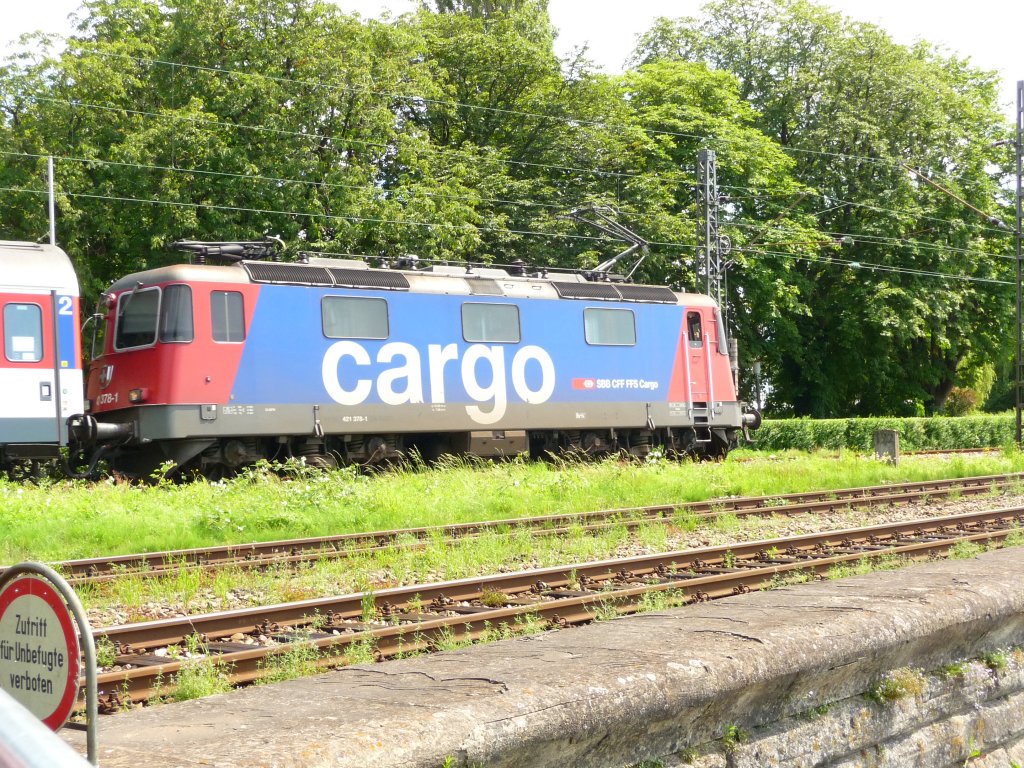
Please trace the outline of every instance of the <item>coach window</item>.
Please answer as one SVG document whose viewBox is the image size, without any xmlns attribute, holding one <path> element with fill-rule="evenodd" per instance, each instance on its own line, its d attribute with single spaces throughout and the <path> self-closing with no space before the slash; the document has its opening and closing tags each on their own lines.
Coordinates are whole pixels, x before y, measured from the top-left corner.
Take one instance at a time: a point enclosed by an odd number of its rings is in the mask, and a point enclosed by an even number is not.
<svg viewBox="0 0 1024 768">
<path fill-rule="evenodd" d="M 4 345 L 6 360 L 13 362 L 35 363 L 42 360 L 42 309 L 36 304 L 9 303 L 4 306 L 3 314 L 4 330 Z"/>
<path fill-rule="evenodd" d="M 163 343 L 183 343 L 192 342 L 194 337 L 192 302 L 192 292 L 190 287 L 186 285 L 171 285 L 164 288 L 161 302 L 159 332 L 159 340 Z"/>
<path fill-rule="evenodd" d="M 328 338 L 387 339 L 389 335 L 388 307 L 386 300 L 375 298 L 328 296 L 322 300 L 322 322 L 324 335 Z"/>
<path fill-rule="evenodd" d="M 687 312 L 687 322 L 689 345 L 694 348 L 701 348 L 703 345 L 703 337 L 701 319 L 699 312 Z"/>
<path fill-rule="evenodd" d="M 245 340 L 244 306 L 242 293 L 233 291 L 211 291 L 211 314 L 213 334 L 213 340 L 217 342 L 240 342 Z"/>
<path fill-rule="evenodd" d="M 462 305 L 462 320 L 464 340 L 471 343 L 520 343 L 519 311 L 517 305 L 502 304 L 466 303 Z"/>
<path fill-rule="evenodd" d="M 160 288 L 151 288 L 143 290 L 134 290 L 123 293 L 118 297 L 118 307 L 114 347 L 118 350 L 154 345 L 157 337 L 157 326 L 160 297 Z"/>
<path fill-rule="evenodd" d="M 584 308 L 585 339 L 589 345 L 631 346 L 636 344 L 635 316 L 632 310 L 597 308 Z"/>
</svg>

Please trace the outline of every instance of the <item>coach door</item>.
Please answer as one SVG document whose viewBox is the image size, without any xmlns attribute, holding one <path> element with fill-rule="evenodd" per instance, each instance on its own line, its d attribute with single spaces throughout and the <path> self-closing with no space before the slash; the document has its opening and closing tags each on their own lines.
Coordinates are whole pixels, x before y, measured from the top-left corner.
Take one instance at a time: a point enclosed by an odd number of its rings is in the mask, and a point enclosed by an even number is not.
<svg viewBox="0 0 1024 768">
<path fill-rule="evenodd" d="M 688 310 L 686 314 L 686 326 L 687 348 L 689 364 L 690 388 L 693 404 L 705 404 L 699 407 L 706 407 L 711 398 L 711 383 L 709 369 L 709 347 L 707 335 L 707 326 L 701 312 L 697 310 Z"/>
<path fill-rule="evenodd" d="M 61 432 L 58 411 L 59 396 L 55 374 L 53 340 L 54 318 L 53 297 L 46 295 L 8 295 L 0 296 L 0 314 L 2 318 L 3 348 L 0 363 L 3 396 L 0 405 L 0 416 L 3 422 L 3 443 L 60 443 Z"/>
</svg>

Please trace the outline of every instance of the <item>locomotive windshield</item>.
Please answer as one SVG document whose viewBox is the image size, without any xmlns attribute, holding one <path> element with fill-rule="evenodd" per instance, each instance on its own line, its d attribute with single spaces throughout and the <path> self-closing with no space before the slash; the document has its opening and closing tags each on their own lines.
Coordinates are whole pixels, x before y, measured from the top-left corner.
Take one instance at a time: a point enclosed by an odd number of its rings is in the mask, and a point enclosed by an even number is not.
<svg viewBox="0 0 1024 768">
<path fill-rule="evenodd" d="M 118 311 L 114 347 L 119 350 L 151 345 L 156 341 L 158 311 L 160 299 L 160 291 L 157 287 L 143 290 L 135 290 L 128 293 L 121 294 L 118 300 Z"/>
</svg>

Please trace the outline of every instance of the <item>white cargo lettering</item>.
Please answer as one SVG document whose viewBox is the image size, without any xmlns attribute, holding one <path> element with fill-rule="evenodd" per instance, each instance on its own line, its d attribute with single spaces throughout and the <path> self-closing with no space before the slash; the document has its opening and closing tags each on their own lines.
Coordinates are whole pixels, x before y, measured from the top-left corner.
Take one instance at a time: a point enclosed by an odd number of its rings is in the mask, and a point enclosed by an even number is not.
<svg viewBox="0 0 1024 768">
<path fill-rule="evenodd" d="M 431 403 L 438 404 L 445 403 L 444 374 L 445 363 L 458 360 L 458 352 L 457 345 L 453 343 L 442 347 L 438 345 L 428 345 L 428 351 Z"/>
<path fill-rule="evenodd" d="M 338 369 L 341 359 L 347 356 L 353 358 L 357 366 L 368 366 L 371 362 L 368 352 L 360 345 L 351 341 L 338 341 L 327 350 L 322 365 L 322 376 L 323 382 L 329 396 L 336 402 L 343 405 L 357 405 L 365 401 L 369 395 L 372 387 L 372 382 L 368 379 L 360 379 L 353 390 L 346 390 L 341 386 L 338 373 Z"/>
<path fill-rule="evenodd" d="M 377 354 L 375 363 L 390 364 L 399 359 L 399 363 L 377 373 L 375 382 L 370 369 L 352 383 L 351 373 L 372 365 L 370 354 L 361 344 L 353 341 L 337 341 L 328 348 L 322 364 L 322 378 L 328 396 L 341 405 L 359 405 L 367 400 L 374 388 L 383 403 L 391 405 L 429 402 L 433 404 L 446 404 L 444 377 L 446 364 L 460 361 L 457 344 L 428 345 L 425 372 L 420 351 L 410 343 L 394 342 L 383 345 Z M 473 344 L 466 349 L 459 367 L 462 384 L 469 398 L 479 405 L 466 405 L 466 412 L 475 422 L 485 425 L 499 422 L 507 411 L 509 382 L 519 399 L 528 404 L 545 403 L 554 394 L 556 371 L 550 355 L 541 347 L 530 345 L 518 349 L 513 357 L 507 377 L 505 346 Z M 539 368 L 540 381 L 533 389 L 527 381 L 527 369 L 532 362 Z M 429 382 L 429 400 L 424 397 L 424 373 Z M 344 371 L 348 373 L 349 389 L 341 384 Z"/>
<path fill-rule="evenodd" d="M 488 414 L 477 406 L 467 406 L 467 413 L 475 421 L 481 424 L 492 424 L 498 421 L 504 416 L 507 404 L 506 399 L 505 367 L 504 350 L 499 346 L 487 347 L 483 345 L 472 345 L 467 350 L 462 362 L 461 370 L 463 383 L 468 395 L 477 402 L 484 403 L 493 400 L 493 406 Z M 488 360 L 491 366 L 491 381 L 489 386 L 485 387 L 481 385 L 476 375 L 477 361 Z"/>
<path fill-rule="evenodd" d="M 552 360 L 545 350 L 536 346 L 529 345 L 523 347 L 513 358 L 511 371 L 513 388 L 527 404 L 539 404 L 547 401 L 553 393 L 555 385 L 555 372 Z M 536 361 L 540 366 L 542 376 L 540 388 L 535 391 L 529 389 L 525 376 L 526 363 L 531 360 Z"/>
<path fill-rule="evenodd" d="M 411 344 L 400 342 L 391 342 L 381 347 L 377 357 L 378 362 L 392 362 L 395 356 L 404 356 L 407 364 L 383 371 L 377 380 L 377 392 L 383 402 L 390 405 L 398 405 L 406 403 L 422 403 L 423 399 L 420 357 L 418 350 Z M 401 393 L 394 390 L 393 385 L 396 381 L 403 378 L 407 380 L 407 385 Z"/>
</svg>

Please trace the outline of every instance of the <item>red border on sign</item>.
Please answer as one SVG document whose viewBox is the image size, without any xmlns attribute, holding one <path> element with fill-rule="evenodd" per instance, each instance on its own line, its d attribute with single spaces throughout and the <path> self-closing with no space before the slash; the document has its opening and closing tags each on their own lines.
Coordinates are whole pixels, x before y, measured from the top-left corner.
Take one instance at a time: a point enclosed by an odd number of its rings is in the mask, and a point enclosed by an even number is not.
<svg viewBox="0 0 1024 768">
<path fill-rule="evenodd" d="M 53 610 L 57 617 L 64 635 L 68 654 L 68 675 L 63 695 L 55 710 L 42 721 L 51 730 L 59 730 L 69 717 L 76 701 L 79 687 L 80 655 L 78 636 L 72 625 L 70 611 L 59 593 L 45 580 L 30 576 L 17 578 L 5 587 L 0 596 L 0 616 L 2 616 L 14 601 L 23 596 L 34 596 L 43 599 Z"/>
</svg>

